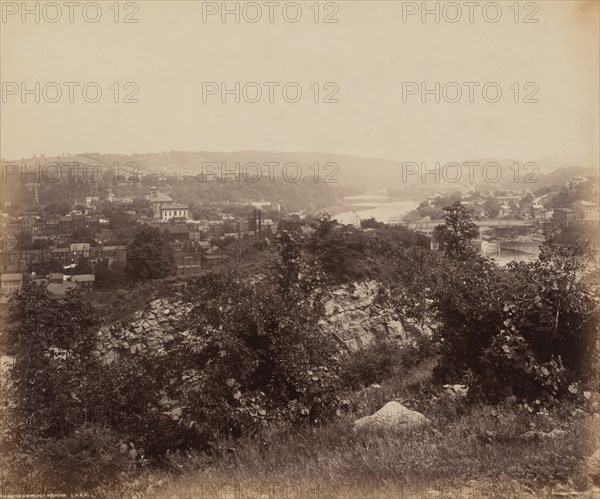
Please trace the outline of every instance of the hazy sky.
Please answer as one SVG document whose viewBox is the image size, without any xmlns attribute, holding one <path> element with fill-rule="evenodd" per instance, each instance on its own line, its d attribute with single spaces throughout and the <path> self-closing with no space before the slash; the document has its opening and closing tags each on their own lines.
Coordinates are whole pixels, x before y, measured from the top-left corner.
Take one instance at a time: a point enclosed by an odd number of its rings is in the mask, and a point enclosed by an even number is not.
<svg viewBox="0 0 600 499">
<path fill-rule="evenodd" d="M 441 11 L 439 24 L 431 13 L 423 24 L 420 13 L 402 17 L 422 2 L 343 1 L 332 4 L 298 1 L 303 16 L 297 23 L 285 22 L 282 6 L 291 21 L 298 11 L 289 1 L 273 7 L 273 23 L 269 23 L 269 6 L 263 1 L 241 10 L 248 2 L 224 2 L 230 8 L 240 5 L 240 23 L 230 14 L 224 24 L 217 13 L 203 22 L 203 9 L 218 8 L 222 2 L 178 1 L 141 1 L 135 14 L 133 5 L 119 4 L 120 21 L 129 13 L 139 23 L 114 23 L 114 2 L 99 2 L 103 16 L 97 23 L 85 22 L 81 8 L 91 2 L 80 2 L 70 24 L 68 6 L 58 1 L 62 16 L 56 23 L 57 8 L 40 9 L 40 23 L 31 14 L 22 22 L 19 2 L 3 2 L 1 44 L 3 95 L 1 114 L 1 156 L 7 160 L 40 153 L 116 152 L 123 153 L 175 150 L 248 150 L 323 151 L 410 161 L 453 160 L 481 157 L 508 157 L 528 159 L 559 155 L 585 155 L 596 161 L 598 136 L 598 1 L 521 1 L 518 24 L 513 1 L 499 1 L 502 17 L 496 24 L 485 20 L 482 10 L 485 0 L 473 10 L 473 23 L 469 22 L 469 6 L 459 1 Z M 223 104 L 219 94 L 203 99 L 203 82 L 260 84 L 264 94 L 258 103 L 234 102 L 233 95 Z M 422 104 L 420 94 L 403 98 L 404 82 L 425 82 L 430 89 L 452 82 L 438 104 L 432 94 Z M 22 95 L 19 85 L 24 82 L 31 89 L 56 81 L 63 95 L 55 104 L 55 86 L 49 85 L 37 104 L 34 95 Z M 81 87 L 91 81 L 99 85 L 103 94 L 97 103 L 85 102 Z M 298 103 L 285 102 L 282 86 L 293 81 L 303 90 Z M 320 101 L 337 85 L 337 103 L 314 103 L 314 83 L 318 81 Z M 129 81 L 138 85 L 137 103 L 122 102 L 135 86 L 123 87 Z M 481 88 L 488 82 L 488 98 L 492 101 L 499 86 L 503 95 L 497 103 L 485 102 Z M 322 18 L 329 13 L 338 23 L 314 23 L 315 9 Z M 517 81 L 520 102 L 535 91 L 536 103 L 515 102 Z M 71 104 L 65 82 L 77 82 Z M 277 82 L 271 104 L 265 82 Z M 485 13 L 490 21 L 499 14 L 496 6 L 490 6 Z M 262 19 L 255 23 L 245 21 L 257 15 L 256 4 L 262 10 Z M 463 82 L 473 82 L 474 102 L 469 103 L 469 88 Z M 114 102 L 114 83 L 119 82 L 119 103 Z M 456 24 L 446 21 L 457 16 L 457 5 L 463 16 Z M 90 20 L 98 14 L 93 6 L 85 10 Z M 463 92 L 462 98 L 453 104 L 457 85 Z M 89 85 L 87 96 L 93 101 L 96 89 Z M 255 97 L 255 87 L 247 87 L 249 100 Z M 296 88 L 290 85 L 287 96 L 293 100 Z M 522 23 L 527 14 L 539 23 Z M 437 2 L 426 2 L 432 10 Z"/>
</svg>

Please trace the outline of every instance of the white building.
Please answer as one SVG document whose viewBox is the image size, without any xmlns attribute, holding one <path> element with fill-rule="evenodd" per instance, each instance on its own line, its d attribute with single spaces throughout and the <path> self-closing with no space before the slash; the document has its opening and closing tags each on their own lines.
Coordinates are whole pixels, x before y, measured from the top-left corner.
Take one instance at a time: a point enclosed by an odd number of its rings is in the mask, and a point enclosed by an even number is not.
<svg viewBox="0 0 600 499">
<path fill-rule="evenodd" d="M 577 201 L 574 206 L 577 211 L 578 215 L 578 220 L 584 221 L 595 222 L 600 221 L 600 206 L 596 203 L 585 201 Z"/>
<path fill-rule="evenodd" d="M 150 201 L 153 212 L 154 219 L 161 219 L 161 207 L 165 205 L 172 204 L 174 200 L 169 196 L 158 191 L 158 187 L 150 187 L 150 194 L 145 198 Z"/>
<path fill-rule="evenodd" d="M 9 273 L 0 275 L 0 289 L 2 294 L 7 296 L 16 291 L 18 291 L 22 288 L 23 282 L 23 275 L 20 273 Z"/>
<path fill-rule="evenodd" d="M 193 220 L 190 212 L 188 204 L 179 204 L 173 203 L 171 204 L 165 204 L 160 207 L 160 217 L 161 221 L 166 222 L 172 219 L 185 219 L 186 222 Z"/>
</svg>

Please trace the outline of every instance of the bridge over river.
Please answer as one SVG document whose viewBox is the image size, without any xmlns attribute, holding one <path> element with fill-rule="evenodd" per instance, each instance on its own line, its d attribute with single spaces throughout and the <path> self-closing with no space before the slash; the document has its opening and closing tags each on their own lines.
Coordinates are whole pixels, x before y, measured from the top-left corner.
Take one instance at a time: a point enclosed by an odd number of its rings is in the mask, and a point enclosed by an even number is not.
<svg viewBox="0 0 600 499">
<path fill-rule="evenodd" d="M 481 232 L 487 230 L 494 228 L 501 228 L 522 227 L 538 225 L 541 222 L 530 219 L 481 219 L 483 220 L 474 221 L 479 227 Z M 412 222 L 405 224 L 409 228 L 427 235 L 431 234 L 437 226 L 443 223 L 443 220 L 437 220 L 433 221 L 426 221 Z M 397 226 L 402 224 L 393 224 Z"/>
</svg>

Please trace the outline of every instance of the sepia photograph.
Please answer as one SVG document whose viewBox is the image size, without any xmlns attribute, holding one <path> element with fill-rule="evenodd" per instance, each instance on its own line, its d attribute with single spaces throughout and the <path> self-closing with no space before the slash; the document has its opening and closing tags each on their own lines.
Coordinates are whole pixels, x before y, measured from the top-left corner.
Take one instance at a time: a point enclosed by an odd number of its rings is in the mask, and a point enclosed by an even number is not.
<svg viewBox="0 0 600 499">
<path fill-rule="evenodd" d="M 56 0 L 0 0 L 0 498 L 184 499 L 600 499 L 600 0 Z"/>
</svg>

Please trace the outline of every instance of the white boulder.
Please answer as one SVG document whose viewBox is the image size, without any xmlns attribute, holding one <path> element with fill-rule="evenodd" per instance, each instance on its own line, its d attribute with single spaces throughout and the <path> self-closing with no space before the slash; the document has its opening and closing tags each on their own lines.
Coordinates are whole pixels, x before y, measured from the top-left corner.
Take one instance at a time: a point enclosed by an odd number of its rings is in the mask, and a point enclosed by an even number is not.
<svg viewBox="0 0 600 499">
<path fill-rule="evenodd" d="M 412 431 L 423 427 L 429 424 L 429 420 L 419 412 L 408 409 L 396 401 L 391 401 L 371 416 L 366 416 L 355 421 L 354 426 L 354 431 L 367 431 L 390 430 L 396 432 L 403 432 Z"/>
</svg>

